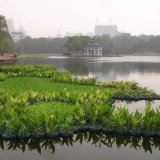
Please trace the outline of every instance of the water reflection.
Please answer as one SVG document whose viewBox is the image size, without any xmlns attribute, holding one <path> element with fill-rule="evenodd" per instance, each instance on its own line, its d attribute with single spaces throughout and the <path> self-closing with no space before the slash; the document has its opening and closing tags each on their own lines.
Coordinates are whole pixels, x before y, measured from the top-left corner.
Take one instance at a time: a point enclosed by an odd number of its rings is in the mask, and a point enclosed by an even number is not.
<svg viewBox="0 0 160 160">
<path fill-rule="evenodd" d="M 16 150 L 20 150 L 23 152 L 30 150 L 28 151 L 35 151 L 39 153 L 40 154 L 45 150 L 50 150 L 53 154 L 56 150 L 56 145 L 71 147 L 76 146 L 74 145 L 79 144 L 83 145 L 83 143 L 88 143 L 95 146 L 101 148 L 99 147 L 105 146 L 111 148 L 118 148 L 129 147 L 131 151 L 132 150 L 142 150 L 146 152 L 152 153 L 153 148 L 154 149 L 160 149 L 160 139 L 158 138 L 145 138 L 140 136 L 138 137 L 126 136 L 110 134 L 104 134 L 100 133 L 90 134 L 88 132 L 84 132 L 78 134 L 73 137 L 66 138 L 46 139 L 22 139 L 16 140 L 18 139 L 12 140 L 4 140 L 0 139 L 0 148 L 3 150 L 12 150 L 12 151 Z"/>
<path fill-rule="evenodd" d="M 118 109 L 120 107 L 124 107 L 129 108 L 127 109 L 131 112 L 135 112 L 137 110 L 142 111 L 140 112 L 144 113 L 146 105 L 150 104 L 152 108 L 156 110 L 156 109 L 160 109 L 160 102 L 159 100 L 149 101 L 142 100 L 140 101 L 123 101 L 117 100 L 119 101 L 115 101 L 115 105 Z"/>
<path fill-rule="evenodd" d="M 66 58 L 60 57 L 62 58 L 29 58 L 19 59 L 17 60 L 17 64 L 21 64 L 25 65 L 26 64 L 39 64 L 44 65 L 42 64 L 54 65 L 58 67 L 60 69 L 66 69 L 70 71 L 71 73 L 76 74 L 83 75 L 87 75 L 90 73 L 101 75 L 105 74 L 106 75 L 110 74 L 110 72 L 115 73 L 116 73 L 117 77 L 119 75 L 124 75 L 137 72 L 140 73 L 160 73 L 160 64 L 159 66 L 160 61 L 156 61 L 158 62 L 156 63 L 153 61 L 157 58 L 155 57 L 154 57 L 148 61 L 145 62 L 145 60 L 141 61 L 138 61 L 136 58 L 135 61 L 122 61 L 120 57 L 114 58 L 115 59 L 111 61 L 107 60 L 103 60 L 103 61 L 98 58 L 82 58 L 78 57 L 74 58 Z"/>
<path fill-rule="evenodd" d="M 81 57 L 73 58 L 64 58 L 60 57 L 62 58 L 34 58 L 18 59 L 17 64 L 39 64 L 44 65 L 42 64 L 54 65 L 58 67 L 60 69 L 66 69 L 70 71 L 70 72 L 74 74 L 85 75 L 87 76 L 90 72 L 91 73 L 94 75 L 102 76 L 105 75 L 115 75 L 115 76 L 108 78 L 114 80 L 115 80 L 116 77 L 120 75 L 122 76 L 125 75 L 129 75 L 130 73 L 134 73 L 136 72 L 144 74 L 145 73 L 160 73 L 160 67 L 159 63 L 152 63 L 152 61 L 148 62 L 130 62 L 124 61 L 126 62 L 116 61 L 106 61 L 108 60 L 103 61 L 99 61 L 99 59 L 87 58 L 79 58 Z"/>
<path fill-rule="evenodd" d="M 12 65 L 16 63 L 18 61 L 16 60 L 8 60 L 6 61 L 0 61 L 0 65 Z"/>
</svg>

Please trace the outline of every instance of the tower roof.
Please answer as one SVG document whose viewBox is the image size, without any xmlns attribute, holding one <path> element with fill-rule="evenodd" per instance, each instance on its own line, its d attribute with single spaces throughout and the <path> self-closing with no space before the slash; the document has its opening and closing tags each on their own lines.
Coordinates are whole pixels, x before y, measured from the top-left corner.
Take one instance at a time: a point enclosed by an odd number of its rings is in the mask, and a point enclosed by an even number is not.
<svg viewBox="0 0 160 160">
<path fill-rule="evenodd" d="M 92 38 L 88 40 L 87 46 L 100 46 L 99 42 L 95 39 L 93 38 Z"/>
</svg>

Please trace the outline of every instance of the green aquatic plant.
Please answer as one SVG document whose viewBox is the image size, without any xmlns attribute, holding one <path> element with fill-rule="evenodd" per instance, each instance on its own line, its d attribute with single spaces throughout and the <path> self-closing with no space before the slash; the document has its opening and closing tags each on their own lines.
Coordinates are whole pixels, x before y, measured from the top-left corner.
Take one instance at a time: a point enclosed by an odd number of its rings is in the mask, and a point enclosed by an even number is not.
<svg viewBox="0 0 160 160">
<path fill-rule="evenodd" d="M 154 125 L 154 121 L 153 117 L 155 116 L 155 112 L 152 108 L 150 103 L 149 102 L 146 106 L 145 111 L 142 122 L 142 126 L 144 129 L 145 130 L 148 132 L 151 130 L 152 130 L 152 126 Z"/>
<path fill-rule="evenodd" d="M 97 77 L 87 78 L 83 78 L 73 77 L 71 83 L 73 83 L 83 85 L 95 85 L 97 81 Z"/>
<path fill-rule="evenodd" d="M 79 103 L 77 103 L 74 108 L 74 116 L 75 120 L 81 124 L 81 125 L 85 125 L 87 120 L 86 118 L 86 114 L 84 108 L 82 106 L 81 107 Z"/>
<path fill-rule="evenodd" d="M 73 116 L 71 115 L 67 116 L 69 117 L 65 117 L 65 121 L 61 124 L 63 132 L 64 131 L 65 132 L 69 131 L 72 127 L 73 123 Z"/>
<path fill-rule="evenodd" d="M 4 82 L 1 83 L 0 94 L 0 132 L 4 128 L 11 134 L 17 134 L 23 137 L 28 131 L 32 135 L 43 135 L 44 133 L 48 133 L 48 135 L 60 132 L 63 133 L 70 132 L 73 127 L 84 129 L 91 131 L 100 131 L 102 126 L 102 131 L 113 133 L 122 133 L 121 131 L 127 130 L 127 133 L 137 132 L 137 135 L 146 132 L 150 133 L 153 132 L 158 135 L 160 130 L 160 110 L 153 110 L 151 105 L 147 104 L 144 114 L 138 111 L 131 113 L 125 106 L 118 109 L 114 106 L 115 97 L 133 99 L 140 99 L 144 97 L 150 98 L 156 94 L 144 87 L 140 87 L 136 82 L 97 82 L 96 78 L 87 78 L 89 79 L 74 77 L 68 72 L 64 71 L 57 71 L 54 67 L 44 66 L 34 66 L 30 65 L 28 66 L 0 66 L 0 71 L 8 74 L 8 77 L 15 77 L 13 78 L 9 78 Z M 23 85 L 21 88 L 18 86 L 21 79 Z M 28 79 L 29 81 L 29 86 L 24 85 Z M 40 77 L 38 78 L 25 78 L 23 77 Z M 49 87 L 53 84 L 53 88 Z M 16 91 L 13 89 L 17 87 Z"/>
<path fill-rule="evenodd" d="M 114 112 L 112 116 L 112 121 L 115 122 L 117 128 L 121 129 L 125 127 L 126 125 L 126 119 L 125 118 L 121 116 L 119 112 Z"/>
<path fill-rule="evenodd" d="M 97 123 L 102 123 L 103 116 L 104 117 L 109 117 L 112 113 L 112 112 L 114 109 L 114 107 L 107 105 L 104 104 L 99 102 L 98 104 L 94 101 L 93 100 L 91 104 L 91 102 L 87 102 L 85 105 L 86 115 L 87 115 L 89 119 L 91 124 L 95 125 Z"/>
<path fill-rule="evenodd" d="M 70 72 L 66 71 L 59 71 L 61 72 L 57 71 L 55 72 L 54 72 L 52 77 L 52 81 L 57 82 L 63 82 L 61 83 L 68 82 L 66 83 L 71 82 L 72 76 Z"/>
<path fill-rule="evenodd" d="M 142 117 L 143 117 L 142 113 L 140 113 L 137 109 L 136 112 L 132 115 L 131 124 L 130 128 L 134 130 L 140 130 L 140 126 L 142 122 Z"/>
<path fill-rule="evenodd" d="M 132 113 L 129 112 L 128 108 L 123 107 L 119 109 L 119 113 L 121 117 L 120 118 L 125 120 L 125 127 L 129 128 L 131 124 L 132 118 Z"/>
<path fill-rule="evenodd" d="M 97 109 L 96 108 L 96 104 L 92 103 L 87 103 L 86 106 L 86 111 L 89 118 L 90 123 L 93 125 L 95 125 L 98 119 L 99 114 Z"/>
<path fill-rule="evenodd" d="M 44 118 L 44 126 L 47 132 L 48 133 L 52 133 L 57 131 L 60 125 L 59 123 L 58 125 L 55 115 L 52 114 L 51 116 L 48 116 L 46 113 L 43 118 Z"/>
<path fill-rule="evenodd" d="M 41 122 L 40 120 L 39 122 L 39 119 L 37 115 L 30 114 L 30 118 L 28 120 L 29 128 L 29 132 L 35 134 L 39 134 L 41 131 L 41 125 L 42 127 Z"/>
<path fill-rule="evenodd" d="M 36 66 L 32 65 L 20 66 L 16 65 L 12 66 L 12 65 L 10 66 L 0 66 L 0 71 L 7 73 L 8 76 L 11 77 L 24 77 L 22 76 L 29 77 L 42 77 L 51 78 L 53 74 L 54 70 L 55 72 L 55 67 L 51 66 Z"/>
<path fill-rule="evenodd" d="M 112 117 L 103 117 L 102 119 L 102 123 L 105 128 L 110 129 L 114 128 L 114 121 L 113 123 Z"/>
<path fill-rule="evenodd" d="M 152 129 L 156 131 L 157 132 L 159 132 L 160 130 L 160 109 L 158 108 L 156 108 L 154 115 L 152 118 L 153 122 Z"/>
<path fill-rule="evenodd" d="M 5 81 L 7 78 L 7 74 L 5 73 L 0 72 L 0 81 Z"/>
</svg>

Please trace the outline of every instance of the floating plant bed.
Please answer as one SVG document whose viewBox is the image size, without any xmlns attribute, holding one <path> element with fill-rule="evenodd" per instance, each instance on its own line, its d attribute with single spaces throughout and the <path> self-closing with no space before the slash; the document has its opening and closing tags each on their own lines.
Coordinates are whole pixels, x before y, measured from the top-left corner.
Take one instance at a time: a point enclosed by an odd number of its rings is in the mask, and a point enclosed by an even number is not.
<svg viewBox="0 0 160 160">
<path fill-rule="evenodd" d="M 91 133 L 95 133 L 99 132 L 104 133 L 108 133 L 124 135 L 140 136 L 149 137 L 160 136 L 160 110 L 152 108 L 151 104 L 146 104 L 143 114 L 137 110 L 133 113 L 128 110 L 125 106 L 117 109 L 114 104 L 114 100 L 132 100 L 137 101 L 142 100 L 154 100 L 160 99 L 160 96 L 145 87 L 140 87 L 136 82 L 99 82 L 94 78 L 87 78 L 89 79 L 73 77 L 68 71 L 58 71 L 55 67 L 49 66 L 34 66 L 30 65 L 28 66 L 0 66 L 0 74 L 1 78 L 0 85 L 0 129 L 1 137 L 5 139 L 15 139 L 34 138 L 38 139 L 45 138 L 68 137 L 72 137 L 73 134 L 86 131 Z"/>
<path fill-rule="evenodd" d="M 75 133 L 76 134 L 78 134 L 82 132 L 87 132 L 91 134 L 94 133 L 112 134 L 121 135 L 133 136 L 152 137 L 160 137 L 160 131 L 154 131 L 156 132 L 151 131 L 135 130 L 126 129 L 106 128 L 99 126 L 91 126 L 93 125 L 89 126 L 79 127 L 78 133 L 76 130 L 76 133 L 75 132 L 74 130 L 64 131 L 59 131 L 51 133 L 43 133 L 45 132 L 39 133 L 28 133 L 21 135 L 17 134 L 19 133 L 11 134 L 7 133 L 9 132 L 5 132 L 1 133 L 1 138 L 4 139 L 22 139 L 33 138 L 38 139 L 49 138 L 53 138 L 64 137 L 62 138 L 69 137 L 73 137 Z"/>
</svg>

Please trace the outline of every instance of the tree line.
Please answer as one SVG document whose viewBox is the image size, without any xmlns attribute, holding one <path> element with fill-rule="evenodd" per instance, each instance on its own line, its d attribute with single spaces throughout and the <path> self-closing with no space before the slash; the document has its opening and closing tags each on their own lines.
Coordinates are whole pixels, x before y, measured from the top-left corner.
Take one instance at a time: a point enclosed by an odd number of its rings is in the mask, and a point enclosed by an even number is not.
<svg viewBox="0 0 160 160">
<path fill-rule="evenodd" d="M 5 17 L 1 15 L 0 16 L 0 53 L 7 53 L 11 52 L 16 51 L 16 45 L 13 41 L 8 31 L 7 23 Z"/>
<path fill-rule="evenodd" d="M 113 55 L 111 54 L 118 55 L 129 55 L 137 53 L 153 52 L 154 53 L 160 54 L 160 36 L 147 35 L 133 36 L 129 35 L 131 34 L 123 34 L 112 37 L 111 37 L 107 35 L 97 36 L 93 37 L 101 44 L 103 48 L 103 54 L 106 55 Z M 83 51 L 84 47 L 86 46 L 87 42 L 91 37 L 85 36 L 76 36 L 74 37 L 54 38 L 51 39 L 47 38 L 35 38 L 27 37 L 19 42 L 18 43 L 19 48 L 18 52 L 31 53 L 44 53 L 48 54 L 61 53 L 69 54 L 70 52 L 74 52 L 75 54 L 79 51 Z"/>
<path fill-rule="evenodd" d="M 13 41 L 8 31 L 7 23 L 5 17 L 0 15 L 0 53 L 14 52 L 19 53 L 25 53 L 30 54 L 28 53 L 43 54 L 55 54 L 53 53 L 62 54 L 77 53 L 80 51 L 83 52 L 85 45 L 86 47 L 87 41 L 92 37 L 86 36 L 76 36 L 72 37 L 56 38 L 35 38 L 27 37 L 24 39 L 16 43 Z M 160 35 L 155 36 L 153 35 L 147 35 L 131 36 L 130 34 L 124 33 L 118 35 L 114 37 L 110 37 L 109 35 L 95 36 L 94 38 L 102 45 L 103 49 L 103 54 L 106 55 L 129 55 L 137 53 L 138 54 L 143 53 L 145 56 L 146 52 L 154 53 L 159 54 L 160 54 Z"/>
</svg>

